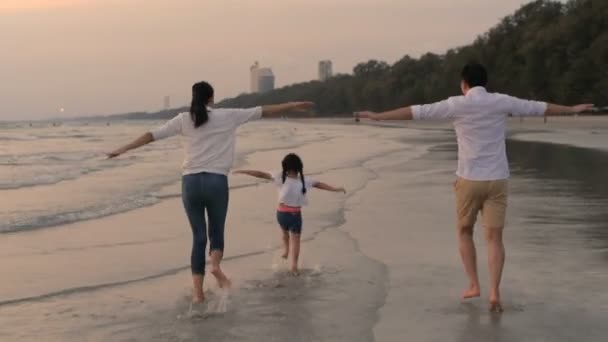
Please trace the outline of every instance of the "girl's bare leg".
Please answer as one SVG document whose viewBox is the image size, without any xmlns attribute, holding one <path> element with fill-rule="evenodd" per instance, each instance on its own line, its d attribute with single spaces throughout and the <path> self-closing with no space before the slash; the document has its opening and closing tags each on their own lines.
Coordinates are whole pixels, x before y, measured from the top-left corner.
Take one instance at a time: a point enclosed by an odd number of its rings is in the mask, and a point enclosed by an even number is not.
<svg viewBox="0 0 608 342">
<path fill-rule="evenodd" d="M 298 275 L 299 274 L 298 267 L 298 263 L 300 248 L 300 234 L 293 233 L 289 233 L 289 237 L 291 256 L 291 266 L 290 270 L 294 275 Z"/>
<path fill-rule="evenodd" d="M 287 259 L 289 254 L 289 232 L 281 228 L 282 238 L 284 248 L 284 252 L 282 256 L 283 259 Z"/>
</svg>

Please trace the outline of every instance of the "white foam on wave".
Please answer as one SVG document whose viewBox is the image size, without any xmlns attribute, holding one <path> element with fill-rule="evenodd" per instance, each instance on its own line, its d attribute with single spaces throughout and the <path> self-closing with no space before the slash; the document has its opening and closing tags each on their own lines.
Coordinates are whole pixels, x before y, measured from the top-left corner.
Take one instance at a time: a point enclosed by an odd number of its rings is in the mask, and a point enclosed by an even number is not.
<svg viewBox="0 0 608 342">
<path fill-rule="evenodd" d="M 157 203 L 159 199 L 152 195 L 135 195 L 129 196 L 119 201 L 115 200 L 110 202 L 103 203 L 73 211 L 57 212 L 52 212 L 41 215 L 31 216 L 25 216 L 9 219 L 4 223 L 0 223 L 0 233 L 4 233 L 31 230 L 40 228 L 56 226 L 81 221 L 94 219 L 128 211 Z"/>
<path fill-rule="evenodd" d="M 195 321 L 196 320 L 205 319 L 211 316 L 224 314 L 228 312 L 231 305 L 231 294 L 230 289 L 218 289 L 210 293 L 206 293 L 206 298 L 204 302 L 200 303 L 196 303 L 190 302 L 188 309 L 185 313 L 177 316 L 178 320 L 186 319 Z"/>
<path fill-rule="evenodd" d="M 31 141 L 40 139 L 38 137 L 34 135 L 24 134 L 13 134 L 9 135 L 6 135 L 0 136 L 0 141 Z"/>
<path fill-rule="evenodd" d="M 80 177 L 91 173 L 116 168 L 128 166 L 132 163 L 129 159 L 125 159 L 110 163 L 105 162 L 99 158 L 93 159 L 97 154 L 82 153 L 84 154 L 65 156 L 38 156 L 18 159 L 13 157 L 5 156 L 0 156 L 0 167 L 4 167 L 4 170 L 0 169 L 3 176 L 0 180 L 0 190 L 18 189 L 20 188 L 56 184 L 63 181 L 78 179 Z"/>
<path fill-rule="evenodd" d="M 209 305 L 207 309 L 207 314 L 222 314 L 227 312 L 230 304 L 230 289 L 218 289 L 218 294 L 217 298 L 218 300 L 209 304 L 216 304 L 214 305 Z"/>
</svg>

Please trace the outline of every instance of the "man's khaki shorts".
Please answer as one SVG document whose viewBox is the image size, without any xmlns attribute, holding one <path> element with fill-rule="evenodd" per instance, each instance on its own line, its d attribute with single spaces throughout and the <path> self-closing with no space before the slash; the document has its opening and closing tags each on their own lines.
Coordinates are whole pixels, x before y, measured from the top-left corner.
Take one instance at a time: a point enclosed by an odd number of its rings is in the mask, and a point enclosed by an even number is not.
<svg viewBox="0 0 608 342">
<path fill-rule="evenodd" d="M 458 178 L 454 185 L 456 200 L 456 204 L 458 223 L 459 227 L 473 227 L 476 222 L 478 213 L 481 211 L 482 215 L 482 222 L 485 228 L 503 228 L 505 224 L 508 192 L 508 180 L 480 181 L 475 181 Z"/>
</svg>

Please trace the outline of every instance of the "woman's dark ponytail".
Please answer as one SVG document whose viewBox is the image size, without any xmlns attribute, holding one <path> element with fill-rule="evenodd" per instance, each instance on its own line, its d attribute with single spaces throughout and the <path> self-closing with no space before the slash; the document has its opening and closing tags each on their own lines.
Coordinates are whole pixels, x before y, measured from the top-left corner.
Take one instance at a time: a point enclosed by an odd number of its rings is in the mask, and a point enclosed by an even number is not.
<svg viewBox="0 0 608 342">
<path fill-rule="evenodd" d="M 208 111 L 207 107 L 210 101 L 214 97 L 214 92 L 213 88 L 209 83 L 205 82 L 200 82 L 193 85 L 192 90 L 193 95 L 190 110 L 191 118 L 193 121 L 195 128 L 197 128 L 205 124 L 209 119 Z"/>
</svg>

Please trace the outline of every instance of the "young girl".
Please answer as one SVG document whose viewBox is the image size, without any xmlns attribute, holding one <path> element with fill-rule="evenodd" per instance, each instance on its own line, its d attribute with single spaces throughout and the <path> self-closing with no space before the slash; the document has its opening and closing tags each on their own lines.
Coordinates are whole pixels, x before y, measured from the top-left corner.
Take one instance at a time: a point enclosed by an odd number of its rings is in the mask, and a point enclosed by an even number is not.
<svg viewBox="0 0 608 342">
<path fill-rule="evenodd" d="M 243 174 L 263 179 L 272 180 L 279 187 L 278 198 L 277 220 L 282 230 L 282 239 L 284 246 L 284 251 L 283 258 L 287 259 L 291 252 L 291 271 L 294 275 L 298 275 L 298 262 L 300 246 L 300 238 L 302 227 L 302 219 L 301 208 L 308 204 L 306 195 L 309 189 L 315 188 L 335 192 L 346 192 L 343 187 L 337 188 L 324 183 L 309 179 L 305 179 L 302 161 L 298 155 L 292 153 L 285 156 L 282 162 L 282 173 L 271 174 L 266 172 L 250 170 L 241 170 L 233 172 L 236 174 Z"/>
</svg>

